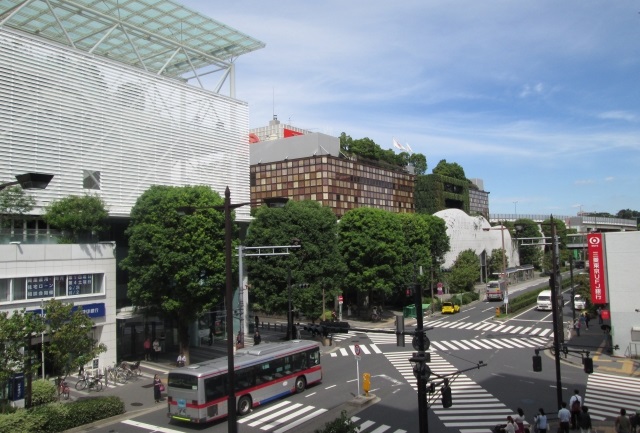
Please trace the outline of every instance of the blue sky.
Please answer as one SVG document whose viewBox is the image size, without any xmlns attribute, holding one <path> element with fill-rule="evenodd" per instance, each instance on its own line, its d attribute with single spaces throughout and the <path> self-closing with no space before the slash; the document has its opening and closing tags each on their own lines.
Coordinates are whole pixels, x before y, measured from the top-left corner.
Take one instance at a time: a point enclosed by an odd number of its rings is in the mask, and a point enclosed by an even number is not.
<svg viewBox="0 0 640 433">
<path fill-rule="evenodd" d="M 281 122 L 336 136 L 344 132 L 354 138 L 369 137 L 384 148 L 392 148 L 392 138 L 427 156 L 428 172 L 442 159 L 462 165 L 468 178 L 481 178 L 490 194 L 490 213 L 575 215 L 581 210 L 616 213 L 619 209 L 640 209 L 640 5 L 637 1 L 547 0 L 443 0 L 367 1 L 241 0 L 225 1 L 185 0 L 180 3 L 266 43 L 265 48 L 236 59 L 237 97 L 250 103 L 250 127 L 265 126 L 275 113 Z"/>
</svg>

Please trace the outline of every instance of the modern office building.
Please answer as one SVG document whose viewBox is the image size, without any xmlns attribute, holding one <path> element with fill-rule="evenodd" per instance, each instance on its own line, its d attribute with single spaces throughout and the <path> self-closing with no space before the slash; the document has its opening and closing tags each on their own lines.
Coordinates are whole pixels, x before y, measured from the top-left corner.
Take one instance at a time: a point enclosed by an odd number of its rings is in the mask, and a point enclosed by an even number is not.
<svg viewBox="0 0 640 433">
<path fill-rule="evenodd" d="M 135 0 L 74 1 L 56 0 L 41 1 L 9 0 L 0 3 L 0 172 L 0 183 L 11 181 L 18 173 L 41 172 L 55 175 L 47 189 L 32 194 L 37 202 L 31 216 L 14 222 L 2 238 L 3 242 L 18 241 L 27 252 L 27 244 L 48 241 L 49 228 L 37 220 L 45 205 L 71 195 L 97 194 L 105 201 L 112 222 L 120 227 L 119 241 L 131 209 L 140 195 L 152 185 L 208 185 L 223 196 L 228 185 L 233 202 L 245 202 L 250 200 L 249 171 L 248 104 L 235 98 L 235 62 L 238 57 L 264 47 L 264 43 L 170 0 L 145 1 Z M 75 302 L 77 298 L 68 291 L 46 291 L 34 298 L 17 299 L 23 283 L 34 279 L 68 283 L 78 275 L 93 275 L 92 279 L 106 299 L 119 287 L 116 302 L 104 301 L 105 317 L 116 318 L 116 304 L 126 304 L 126 280 L 122 274 L 98 277 L 108 271 L 84 269 L 77 251 L 93 251 L 99 246 L 81 245 L 62 256 L 70 262 L 63 263 L 45 248 L 33 254 L 40 258 L 28 266 L 18 266 L 23 258 L 12 254 L 17 264 L 4 263 L 0 271 L 0 281 L 10 279 L 9 298 L 0 301 L 2 308 L 36 308 L 42 298 L 52 297 Z M 117 329 L 122 335 L 139 334 L 146 325 L 139 317 L 123 315 Z M 102 335 L 115 336 L 116 320 L 104 321 Z M 245 207 L 235 210 L 237 220 L 248 221 L 250 209 Z M 119 242 L 118 258 L 126 253 Z"/>
<path fill-rule="evenodd" d="M 340 152 L 339 138 L 320 133 L 315 133 L 281 124 L 274 118 L 268 127 L 252 129 L 253 139 L 250 148 L 251 173 L 250 178 L 251 195 L 252 201 L 275 197 L 286 197 L 296 200 L 313 200 L 332 208 L 339 219 L 349 210 L 359 207 L 373 207 L 394 212 L 414 212 L 413 195 L 415 175 L 407 168 L 389 166 L 376 161 L 364 160 L 355 156 L 347 157 Z"/>
</svg>

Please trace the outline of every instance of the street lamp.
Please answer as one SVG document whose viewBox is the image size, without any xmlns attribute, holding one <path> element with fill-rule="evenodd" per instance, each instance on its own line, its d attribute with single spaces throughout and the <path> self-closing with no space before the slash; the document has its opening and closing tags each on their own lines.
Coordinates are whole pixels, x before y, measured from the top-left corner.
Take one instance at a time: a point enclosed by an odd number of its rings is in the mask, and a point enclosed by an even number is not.
<svg viewBox="0 0 640 433">
<path fill-rule="evenodd" d="M 17 181 L 0 184 L 0 191 L 10 186 L 20 185 L 22 189 L 44 189 L 47 187 L 54 175 L 39 173 L 24 173 L 26 174 L 15 175 Z"/>
</svg>

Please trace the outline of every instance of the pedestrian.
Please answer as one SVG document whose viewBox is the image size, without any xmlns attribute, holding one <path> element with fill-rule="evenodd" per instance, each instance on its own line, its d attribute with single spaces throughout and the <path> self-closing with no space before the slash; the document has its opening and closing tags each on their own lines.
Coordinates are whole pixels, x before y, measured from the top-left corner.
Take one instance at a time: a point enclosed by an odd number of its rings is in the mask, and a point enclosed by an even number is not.
<svg viewBox="0 0 640 433">
<path fill-rule="evenodd" d="M 579 389 L 574 389 L 574 395 L 570 398 L 569 402 L 569 406 L 571 414 L 571 429 L 577 429 L 577 425 L 578 417 L 581 412 L 582 398 L 579 393 Z"/>
<path fill-rule="evenodd" d="M 153 361 L 158 361 L 159 354 L 161 351 L 161 346 L 159 341 L 157 337 L 156 337 L 153 342 L 152 346 L 153 350 Z"/>
<path fill-rule="evenodd" d="M 576 330 L 576 334 L 579 338 L 580 334 L 580 320 L 578 319 L 577 318 L 574 322 L 574 329 Z"/>
<path fill-rule="evenodd" d="M 590 316 L 588 312 L 586 311 L 585 310 L 584 315 L 586 328 L 587 332 L 589 330 L 589 326 Z"/>
<path fill-rule="evenodd" d="M 634 415 L 630 417 L 630 421 L 632 429 L 632 432 L 636 433 L 640 432 L 640 409 L 636 410 Z"/>
<path fill-rule="evenodd" d="M 547 431 L 548 426 L 547 422 L 547 418 L 543 408 L 539 408 L 538 414 L 534 419 L 534 430 L 535 432 L 537 427 L 537 433 L 546 433 Z"/>
<path fill-rule="evenodd" d="M 599 324 L 603 324 L 602 313 L 602 309 L 600 306 L 597 308 L 597 312 Z"/>
<path fill-rule="evenodd" d="M 259 326 L 259 319 L 258 315 L 255 315 L 255 330 L 258 330 Z"/>
<path fill-rule="evenodd" d="M 156 403 L 160 402 L 161 398 L 161 394 L 164 389 L 164 386 L 157 373 L 156 375 L 155 373 L 153 383 L 154 393 L 154 397 L 155 403 Z"/>
<path fill-rule="evenodd" d="M 582 411 L 579 415 L 578 420 L 578 426 L 580 429 L 580 433 L 591 433 L 592 424 L 590 416 L 588 412 L 588 406 L 582 406 Z"/>
<path fill-rule="evenodd" d="M 579 317 L 580 327 L 588 329 L 587 324 L 586 326 L 586 321 L 585 314 L 580 314 Z"/>
<path fill-rule="evenodd" d="M 626 415 L 626 411 L 623 407 L 620 410 L 620 415 L 616 419 L 614 425 L 616 433 L 632 433 L 630 419 Z"/>
<path fill-rule="evenodd" d="M 570 427 L 571 416 L 571 412 L 567 409 L 567 405 L 566 401 L 561 403 L 561 408 L 558 413 L 559 425 L 560 423 L 558 433 L 569 433 Z"/>
<path fill-rule="evenodd" d="M 259 345 L 261 341 L 261 336 L 258 329 L 256 328 L 253 338 L 254 342 L 254 346 L 257 345 Z"/>
<path fill-rule="evenodd" d="M 181 353 L 178 355 L 176 363 L 177 367 L 184 367 L 186 364 L 186 357 L 183 352 L 179 352 Z"/>
<path fill-rule="evenodd" d="M 525 433 L 524 421 L 524 412 L 522 408 L 517 408 L 517 414 L 514 418 L 514 422 L 516 425 L 516 432 L 519 433 Z"/>
<path fill-rule="evenodd" d="M 149 336 L 148 335 L 143 344 L 145 359 L 146 361 L 150 361 L 151 359 L 152 342 Z"/>
<path fill-rule="evenodd" d="M 301 328 L 300 323 L 296 323 L 298 324 L 295 326 L 296 334 L 295 332 L 296 338 L 296 339 L 300 340 L 302 338 L 301 335 Z"/>
<path fill-rule="evenodd" d="M 504 432 L 507 433 L 516 433 L 517 429 L 513 419 L 511 416 L 507 416 L 507 423 L 505 427 L 504 428 Z"/>
<path fill-rule="evenodd" d="M 236 342 L 236 349 L 240 349 L 244 348 L 244 339 L 243 334 L 240 330 L 237 335 Z"/>
</svg>

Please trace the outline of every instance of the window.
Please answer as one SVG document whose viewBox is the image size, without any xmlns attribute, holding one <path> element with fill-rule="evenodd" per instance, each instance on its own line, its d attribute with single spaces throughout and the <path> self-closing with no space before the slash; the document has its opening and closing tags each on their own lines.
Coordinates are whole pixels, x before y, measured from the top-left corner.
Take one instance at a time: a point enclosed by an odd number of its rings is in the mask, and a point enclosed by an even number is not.
<svg viewBox="0 0 640 433">
<path fill-rule="evenodd" d="M 170 373 L 168 379 L 168 386 L 171 387 L 189 390 L 197 390 L 198 386 L 198 378 L 192 375 L 183 374 L 177 373 Z"/>
<path fill-rule="evenodd" d="M 100 190 L 101 188 L 101 171 L 93 171 L 84 169 L 83 172 L 83 189 Z"/>
<path fill-rule="evenodd" d="M 55 296 L 59 297 L 68 295 L 67 294 L 67 277 L 65 276 L 56 276 L 55 279 Z"/>
<path fill-rule="evenodd" d="M 204 380 L 205 394 L 205 401 L 207 402 L 221 398 L 226 395 L 226 374 L 208 378 Z"/>
<path fill-rule="evenodd" d="M 26 278 L 13 278 L 13 300 L 24 300 L 26 297 Z"/>
<path fill-rule="evenodd" d="M 0 302 L 6 302 L 10 300 L 10 279 L 0 279 Z"/>
</svg>

